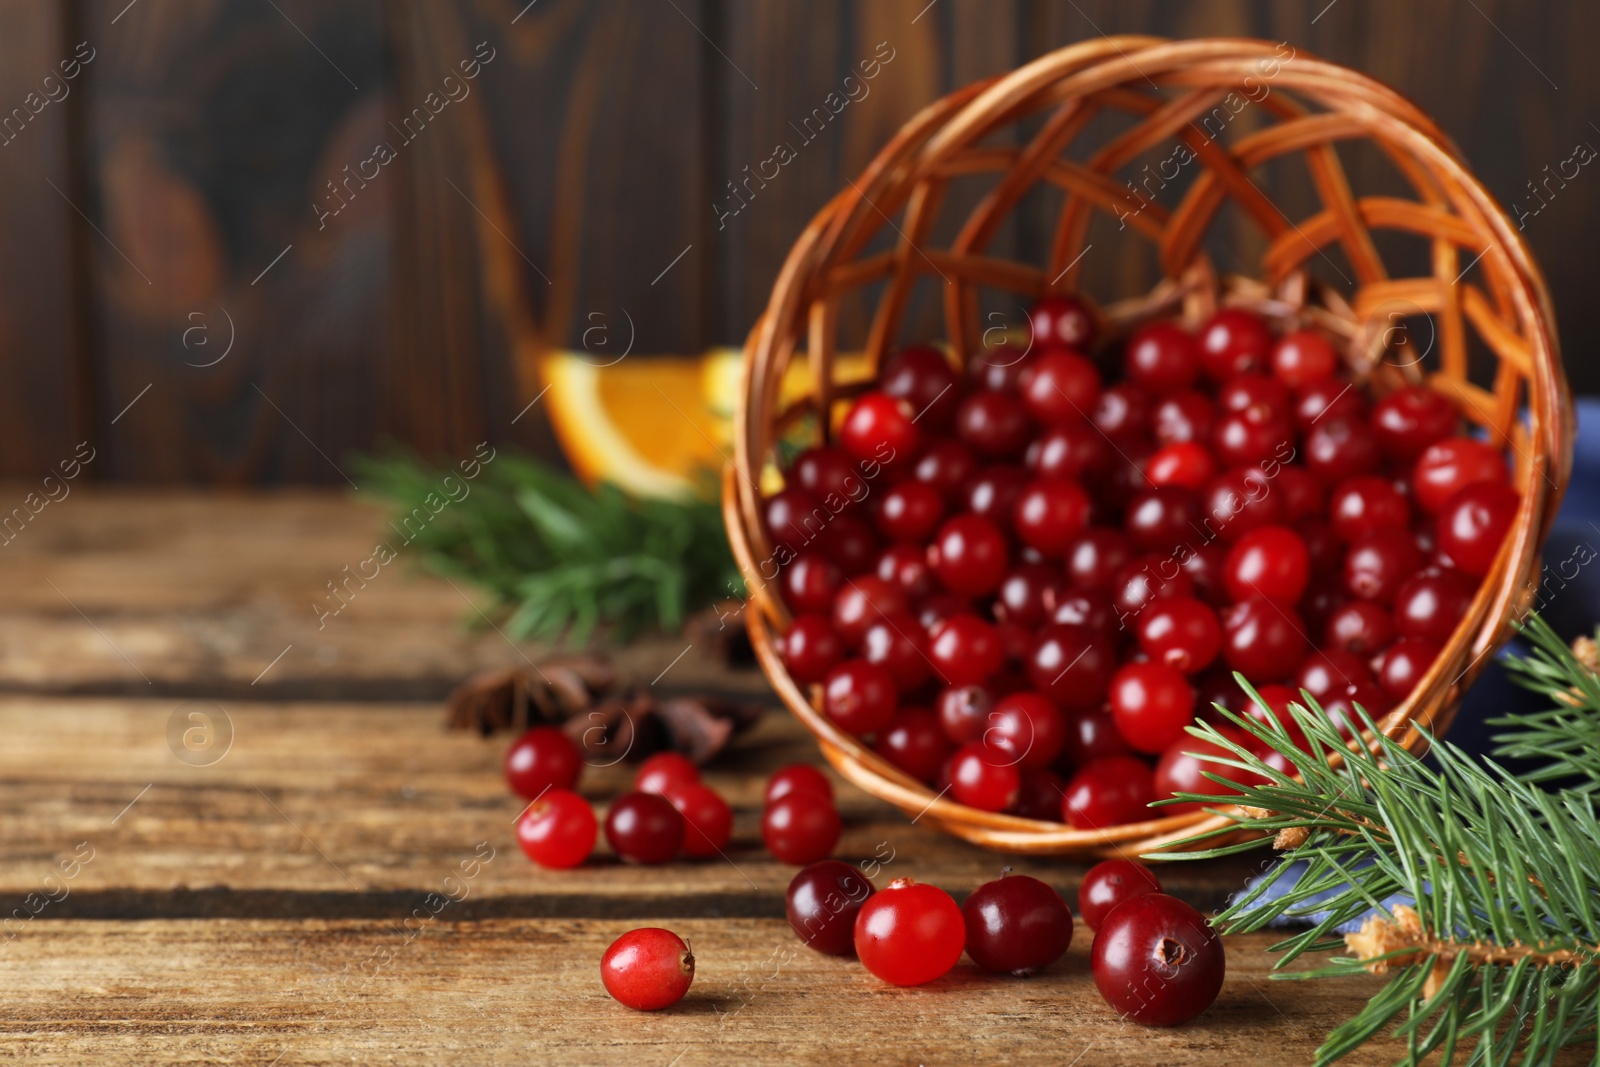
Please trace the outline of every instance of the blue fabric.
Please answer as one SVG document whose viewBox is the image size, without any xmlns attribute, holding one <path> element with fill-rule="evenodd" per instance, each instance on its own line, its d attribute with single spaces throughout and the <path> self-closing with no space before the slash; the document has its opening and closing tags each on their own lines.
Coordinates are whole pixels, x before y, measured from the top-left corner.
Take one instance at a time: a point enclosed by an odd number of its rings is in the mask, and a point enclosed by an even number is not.
<svg viewBox="0 0 1600 1067">
<path fill-rule="evenodd" d="M 1565 639 L 1593 633 L 1600 616 L 1600 397 L 1577 400 L 1578 423 L 1572 477 L 1542 554 L 1545 571 L 1537 608 L 1544 619 Z M 1526 654 L 1524 642 L 1514 639 L 1501 649 L 1466 695 L 1447 736 L 1452 743 L 1473 754 L 1488 754 L 1493 748 L 1488 720 L 1521 711 L 1539 711 L 1548 706 L 1541 698 L 1513 683 L 1502 665 L 1506 656 Z M 1298 872 L 1285 876 L 1265 894 L 1270 900 L 1293 885 Z M 1309 925 L 1320 917 L 1281 919 L 1274 925 Z M 1358 928 L 1365 914 L 1337 928 L 1342 934 Z M 1531 765 L 1524 761 L 1501 761 L 1512 771 Z M 1413 902 L 1407 897 L 1386 899 L 1385 905 Z M 1304 871 L 1304 862 L 1292 865 Z M 1264 875 L 1251 880 L 1253 887 Z"/>
</svg>

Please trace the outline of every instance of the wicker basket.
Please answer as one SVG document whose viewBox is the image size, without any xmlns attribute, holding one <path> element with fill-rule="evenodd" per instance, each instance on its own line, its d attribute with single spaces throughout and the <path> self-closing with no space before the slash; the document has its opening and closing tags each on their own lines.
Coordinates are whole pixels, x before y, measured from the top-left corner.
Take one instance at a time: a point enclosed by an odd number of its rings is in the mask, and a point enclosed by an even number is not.
<svg viewBox="0 0 1600 1067">
<path fill-rule="evenodd" d="M 1461 694 L 1530 601 L 1540 545 L 1569 474 L 1572 420 L 1546 285 L 1515 227 L 1427 116 L 1390 89 L 1356 72 L 1268 42 L 1232 39 L 1174 42 L 1123 36 L 1064 48 L 996 80 L 967 87 L 922 110 L 806 227 L 785 262 L 766 310 L 748 338 L 736 425 L 736 456 L 723 487 L 727 526 L 756 610 L 745 612 L 760 663 L 786 704 L 816 734 L 825 757 L 846 779 L 911 815 L 979 845 L 1019 853 L 1100 854 L 1154 850 L 1223 821 L 1202 811 L 1094 831 L 979 811 L 940 797 L 835 727 L 785 671 L 774 640 L 789 624 L 787 609 L 757 566 L 771 551 L 760 517 L 762 477 L 771 478 L 775 441 L 809 412 L 823 436 L 848 385 L 837 380 L 835 353 L 863 348 L 871 367 L 900 337 L 914 285 L 941 282 L 945 338 L 963 363 L 980 345 L 979 289 L 1019 294 L 1024 301 L 1052 292 L 1076 292 L 1091 213 L 1108 213 L 1127 226 L 1116 239 L 1144 238 L 1154 244 L 1163 278 L 1150 292 L 1097 308 L 1102 333 L 1114 339 L 1140 320 L 1172 314 L 1193 325 L 1221 303 L 1250 307 L 1278 323 L 1308 322 L 1340 340 L 1355 378 L 1377 394 L 1408 380 L 1425 380 L 1507 452 L 1522 501 L 1513 529 L 1448 644 L 1416 690 L 1385 718 L 1383 730 L 1413 746 L 1422 740 L 1409 723 L 1445 731 Z M 1043 266 L 998 258 L 985 252 L 1002 223 L 1036 182 L 1060 189 L 1061 205 Z M 1255 278 L 1219 277 L 1203 245 L 1209 229 L 1230 200 L 1264 237 Z M 1411 189 L 1411 198 L 1354 195 L 1334 145 L 1365 138 L 1390 159 Z M 1294 219 L 1266 196 L 1250 172 L 1278 156 L 1302 155 L 1319 203 L 1309 215 Z M 1168 209 L 1122 179 L 1132 163 L 1166 155 L 1182 141 L 1193 155 L 1176 179 L 1185 195 Z M 1422 277 L 1390 278 L 1371 235 L 1387 228 L 1411 233 L 1430 248 L 1431 271 Z M 1437 333 L 1436 371 L 1392 357 L 1396 307 L 1431 318 Z M 993 178 L 946 248 L 932 243 L 951 181 Z M 866 337 L 840 337 L 841 302 L 872 286 L 879 290 Z M 811 395 L 780 409 L 785 371 L 798 358 L 810 364 Z M 1215 135 L 1195 121 L 1246 98 L 1256 115 Z M 1335 245 L 1355 277 L 1342 287 L 1312 280 Z M 1468 380 L 1469 339 L 1494 367 L 1489 389 Z M 1074 146 L 1087 126 L 1120 123 L 1093 151 Z M 885 226 L 892 248 L 866 251 Z"/>
</svg>

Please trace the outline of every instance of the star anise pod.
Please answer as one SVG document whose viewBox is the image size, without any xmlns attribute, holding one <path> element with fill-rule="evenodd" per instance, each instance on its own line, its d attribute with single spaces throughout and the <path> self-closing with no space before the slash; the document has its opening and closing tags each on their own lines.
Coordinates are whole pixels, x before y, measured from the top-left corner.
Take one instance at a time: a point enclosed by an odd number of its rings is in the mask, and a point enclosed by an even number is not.
<svg viewBox="0 0 1600 1067">
<path fill-rule="evenodd" d="M 573 657 L 551 661 L 533 669 L 517 668 L 486 670 L 461 683 L 446 699 L 448 729 L 475 730 L 486 736 L 502 730 L 522 731 L 537 723 L 560 723 L 588 707 L 615 685 L 615 673 L 607 661 L 592 657 Z"/>
</svg>

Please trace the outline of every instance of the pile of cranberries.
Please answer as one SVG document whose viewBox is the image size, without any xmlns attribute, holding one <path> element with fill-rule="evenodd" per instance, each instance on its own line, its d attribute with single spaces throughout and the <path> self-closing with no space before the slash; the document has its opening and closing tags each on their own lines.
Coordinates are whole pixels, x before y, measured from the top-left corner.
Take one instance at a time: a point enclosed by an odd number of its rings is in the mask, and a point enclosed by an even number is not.
<svg viewBox="0 0 1600 1067">
<path fill-rule="evenodd" d="M 1374 403 L 1343 372 L 1331 341 L 1309 328 L 1278 334 L 1252 312 L 1225 307 L 1194 332 L 1166 320 L 1143 325 L 1118 345 L 1095 345 L 1093 319 L 1076 299 L 1054 296 L 1032 308 L 1030 349 L 984 352 L 963 372 L 934 347 L 908 347 L 886 359 L 871 390 L 854 398 L 829 444 L 800 452 L 763 508 L 773 556 L 764 564 L 795 616 L 780 645 L 786 668 L 841 730 L 866 740 L 891 765 L 968 806 L 1091 829 L 1149 819 L 1148 803 L 1176 792 L 1216 793 L 1184 729 L 1215 702 L 1248 711 L 1232 672 L 1251 680 L 1278 716 L 1303 688 L 1348 732 L 1356 705 L 1378 717 L 1407 695 L 1440 651 L 1493 561 L 1519 505 L 1500 452 L 1463 433 L 1452 402 L 1424 386 L 1403 386 Z"/>
</svg>

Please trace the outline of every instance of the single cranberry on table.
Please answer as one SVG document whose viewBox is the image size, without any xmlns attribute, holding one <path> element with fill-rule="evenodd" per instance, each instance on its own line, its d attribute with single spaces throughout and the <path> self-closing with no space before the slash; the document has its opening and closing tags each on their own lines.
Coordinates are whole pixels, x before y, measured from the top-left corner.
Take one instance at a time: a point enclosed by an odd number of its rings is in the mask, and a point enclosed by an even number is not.
<svg viewBox="0 0 1600 1067">
<path fill-rule="evenodd" d="M 1416 574 L 1423 563 L 1423 557 L 1410 533 L 1405 530 L 1391 528 L 1378 530 L 1354 540 L 1345 556 L 1343 571 L 1343 587 L 1353 596 L 1382 605 L 1391 604 L 1402 586 Z"/>
<path fill-rule="evenodd" d="M 531 800 L 549 789 L 571 790 L 576 785 L 583 765 L 580 749 L 560 728 L 549 726 L 539 726 L 526 731 L 508 748 L 504 761 L 505 778 L 513 793 Z"/>
<path fill-rule="evenodd" d="M 1278 339 L 1271 352 L 1271 371 L 1276 379 L 1292 390 L 1299 390 L 1331 379 L 1337 371 L 1338 359 L 1332 343 L 1322 335 L 1310 330 L 1302 329 L 1289 332 Z"/>
<path fill-rule="evenodd" d="M 1480 482 L 1464 487 L 1451 498 L 1438 513 L 1436 541 L 1437 550 L 1460 570 L 1469 575 L 1481 577 L 1488 573 L 1513 522 L 1521 499 L 1516 490 L 1501 482 Z"/>
<path fill-rule="evenodd" d="M 1115 651 L 1107 637 L 1085 627 L 1054 623 L 1040 628 L 1025 667 L 1033 688 L 1049 697 L 1063 710 L 1068 712 L 1100 706 L 1117 665 Z"/>
<path fill-rule="evenodd" d="M 1146 661 L 1128 663 L 1117 672 L 1110 683 L 1109 704 L 1118 730 L 1133 749 L 1149 754 L 1159 753 L 1184 735 L 1184 730 L 1194 719 L 1196 693 L 1181 671 L 1164 663 Z"/>
<path fill-rule="evenodd" d="M 855 459 L 862 462 L 873 461 L 887 465 L 895 460 L 913 460 L 919 441 L 919 431 L 913 420 L 917 413 L 910 403 L 882 392 L 869 392 L 858 396 L 851 406 L 839 428 L 838 439 L 843 449 Z"/>
<path fill-rule="evenodd" d="M 1475 585 L 1459 571 L 1429 568 L 1416 575 L 1400 587 L 1395 597 L 1393 610 L 1396 630 L 1403 637 L 1421 638 L 1442 644 L 1448 641 L 1457 624 L 1463 618 L 1476 590 Z"/>
<path fill-rule="evenodd" d="M 909 707 L 898 710 L 892 720 L 876 737 L 872 749 L 887 761 L 917 780 L 925 782 L 935 778 L 956 746 L 946 734 L 937 715 L 928 708 Z"/>
<path fill-rule="evenodd" d="M 846 649 L 829 619 L 819 614 L 805 614 L 795 618 L 782 640 L 781 651 L 785 665 L 797 683 L 804 685 L 820 682 L 844 657 Z"/>
<path fill-rule="evenodd" d="M 1080 885 L 1078 896 L 1078 914 L 1091 930 L 1098 928 L 1108 913 L 1119 904 L 1133 896 L 1163 891 L 1160 882 L 1154 871 L 1145 865 L 1133 860 L 1120 858 L 1102 861 L 1087 871 Z"/>
<path fill-rule="evenodd" d="M 554 869 L 568 869 L 581 863 L 592 853 L 598 832 L 596 819 L 587 801 L 569 790 L 553 788 L 546 791 L 518 816 L 516 827 L 518 843 L 527 857 L 539 866 Z"/>
<path fill-rule="evenodd" d="M 1413 461 L 1431 444 L 1455 434 L 1460 419 L 1454 404 L 1440 393 L 1421 385 L 1406 385 L 1378 401 L 1371 414 L 1371 426 L 1380 446 L 1390 458 L 1408 462 Z"/>
<path fill-rule="evenodd" d="M 900 877 L 867 899 L 857 914 L 854 937 L 857 955 L 868 971 L 881 980 L 900 986 L 914 986 L 931 982 L 949 972 L 960 958 L 966 944 L 966 930 L 962 911 L 949 894 L 936 887 Z"/>
<path fill-rule="evenodd" d="M 1034 346 L 1056 344 L 1074 348 L 1083 348 L 1095 338 L 1096 328 L 1093 316 L 1081 301 L 1071 296 L 1060 295 L 1041 297 L 1029 311 L 1030 340 Z"/>
<path fill-rule="evenodd" d="M 1199 346 L 1194 336 L 1177 324 L 1169 321 L 1159 321 L 1140 327 L 1129 337 L 1124 349 L 1124 366 L 1128 379 L 1156 395 L 1165 395 L 1190 387 L 1199 375 L 1200 366 Z"/>
<path fill-rule="evenodd" d="M 830 671 L 824 682 L 823 711 L 843 732 L 858 736 L 874 733 L 890 721 L 897 707 L 898 693 L 893 676 L 885 667 L 859 659 L 845 661 Z"/>
<path fill-rule="evenodd" d="M 1159 892 L 1133 896 L 1111 909 L 1097 930 L 1091 953 L 1092 972 L 1098 989 L 1109 1005 L 1125 1018 L 1151 1026 L 1175 1026 L 1203 1012 L 1216 999 L 1225 975 L 1225 952 L 1219 934 L 1196 909 L 1175 898 Z"/>
<path fill-rule="evenodd" d="M 1006 869 L 1000 878 L 986 883 L 971 893 L 962 906 L 966 952 L 982 970 L 1021 976 L 1032 974 L 1058 960 L 1069 948 L 1073 932 L 1072 914 L 1056 890 L 1043 881 L 1028 876 L 1012 874 Z"/>
<path fill-rule="evenodd" d="M 1310 558 L 1305 543 L 1295 531 L 1283 526 L 1264 526 L 1246 533 L 1234 542 L 1225 561 L 1223 576 L 1224 588 L 1235 601 L 1256 597 L 1264 597 L 1277 603 L 1292 605 L 1298 602 L 1310 579 Z"/>
<path fill-rule="evenodd" d="M 614 801 L 606 815 L 604 829 L 608 843 L 619 858 L 642 865 L 655 865 L 669 862 L 677 856 L 682 846 L 685 833 L 684 820 L 675 806 L 663 796 L 638 792 L 626 793 Z"/>
<path fill-rule="evenodd" d="M 1017 798 L 1020 787 L 1020 772 L 1016 762 L 1008 755 L 979 741 L 966 743 L 956 750 L 949 760 L 950 795 L 958 802 L 983 811 L 1000 812 L 1010 808 Z"/>
<path fill-rule="evenodd" d="M 672 785 L 698 783 L 701 774 L 696 764 L 681 753 L 665 751 L 650 756 L 640 764 L 634 778 L 634 790 L 643 793 L 665 794 Z"/>
<path fill-rule="evenodd" d="M 637 1010 L 658 1010 L 675 1004 L 686 994 L 694 978 L 695 958 L 686 943 L 673 932 L 660 928 L 640 928 L 625 933 L 610 945 L 602 957 L 601 974 L 603 985 L 611 996 L 624 1005 Z"/>
<path fill-rule="evenodd" d="M 916 345 L 905 348 L 891 356 L 880 369 L 877 384 L 882 393 L 906 402 L 912 408 L 912 416 L 917 426 L 929 432 L 944 432 L 951 428 L 960 398 L 960 380 L 955 368 L 942 352 L 932 346 Z"/>
<path fill-rule="evenodd" d="M 966 596 L 984 596 L 997 588 L 1008 567 L 1007 551 L 1004 536 L 993 523 L 977 515 L 961 515 L 946 521 L 940 528 L 929 549 L 929 562 L 935 574 L 948 590 Z"/>
<path fill-rule="evenodd" d="M 826 858 L 837 844 L 841 831 L 841 821 L 831 799 L 813 791 L 797 790 L 769 802 L 764 811 L 761 830 L 764 843 L 776 859 L 786 864 L 804 865 Z"/>
<path fill-rule="evenodd" d="M 1238 760 L 1237 754 L 1211 740 L 1186 735 L 1182 739 L 1175 741 L 1163 753 L 1154 771 L 1154 787 L 1157 799 L 1162 800 L 1180 793 L 1199 794 L 1218 798 L 1217 805 L 1238 799 L 1238 790 L 1206 777 L 1208 772 L 1244 786 L 1260 785 L 1265 781 L 1254 773 L 1214 762 L 1203 757 L 1214 756 Z M 1245 731 L 1231 724 L 1218 727 L 1219 733 L 1242 748 L 1251 750 L 1253 738 Z M 1194 800 L 1160 806 L 1157 810 L 1169 816 L 1201 811 L 1206 805 Z"/>
<path fill-rule="evenodd" d="M 1263 597 L 1255 597 L 1234 604 L 1221 614 L 1223 633 L 1223 659 L 1227 666 L 1253 680 L 1269 682 L 1286 678 L 1303 656 L 1307 642 L 1304 623 L 1293 609 L 1273 602 Z"/>
<path fill-rule="evenodd" d="M 908 603 L 904 592 L 898 587 L 876 576 L 864 575 L 859 577 L 848 578 L 835 597 L 832 610 L 832 623 L 839 636 L 850 646 L 859 644 L 867 629 L 875 622 L 887 615 L 897 615 L 908 610 Z"/>
<path fill-rule="evenodd" d="M 1139 758 L 1131 756 L 1107 756 L 1082 766 L 1069 781 L 1063 801 L 1063 822 L 1075 828 L 1094 830 L 1161 817 L 1147 807 L 1155 798 L 1153 774 L 1149 765 Z"/>
<path fill-rule="evenodd" d="M 1013 507 L 1012 528 L 1023 543 L 1049 556 L 1059 556 L 1087 526 L 1091 504 L 1088 494 L 1074 482 L 1057 479 L 1040 479 L 1029 483 L 1020 492 Z"/>
<path fill-rule="evenodd" d="M 833 787 L 826 775 L 818 768 L 809 764 L 790 764 L 780 769 L 769 777 L 764 794 L 764 803 L 770 805 L 784 796 L 798 792 L 810 792 L 818 794 L 832 804 L 834 799 Z"/>
<path fill-rule="evenodd" d="M 732 809 L 723 798 L 711 788 L 699 782 L 678 782 L 669 787 L 664 794 L 681 815 L 685 825 L 682 850 L 687 857 L 699 859 L 720 856 L 731 838 L 733 822 Z"/>
<path fill-rule="evenodd" d="M 1436 514 L 1459 492 L 1468 486 L 1482 482 L 1506 482 L 1508 475 L 1505 460 L 1499 451 L 1484 442 L 1469 437 L 1460 436 L 1443 439 L 1430 445 L 1417 457 L 1411 479 L 1414 501 L 1427 514 Z"/>
<path fill-rule="evenodd" d="M 1222 635 L 1216 612 L 1210 607 L 1193 597 L 1171 597 L 1148 604 L 1138 618 L 1137 633 L 1140 648 L 1154 661 L 1174 668 L 1186 674 L 1194 674 L 1208 666 L 1221 651 Z"/>
<path fill-rule="evenodd" d="M 892 615 L 885 615 L 868 628 L 861 641 L 861 655 L 866 662 L 880 666 L 889 671 L 899 693 L 912 692 L 924 684 L 933 674 L 919 621 L 908 612 Z"/>
<path fill-rule="evenodd" d="M 1064 347 L 1054 347 L 1037 351 L 1035 358 L 1023 369 L 1018 379 L 1019 390 L 1024 407 L 1033 419 L 1042 425 L 1054 425 L 1087 419 L 1097 403 L 1102 387 L 1101 376 L 1094 364 L 1080 353 Z"/>
<path fill-rule="evenodd" d="M 986 728 L 981 736 L 983 743 L 1023 770 L 1049 768 L 1061 751 L 1066 739 L 1065 721 L 1053 702 L 1036 692 L 1011 693 L 997 701 L 988 716 Z"/>
<path fill-rule="evenodd" d="M 849 864 L 835 860 L 822 860 L 803 867 L 790 882 L 786 894 L 786 916 L 791 927 L 803 943 L 814 950 L 829 955 L 846 957 L 855 955 L 854 928 L 860 908 L 876 890 L 865 874 Z"/>
</svg>

